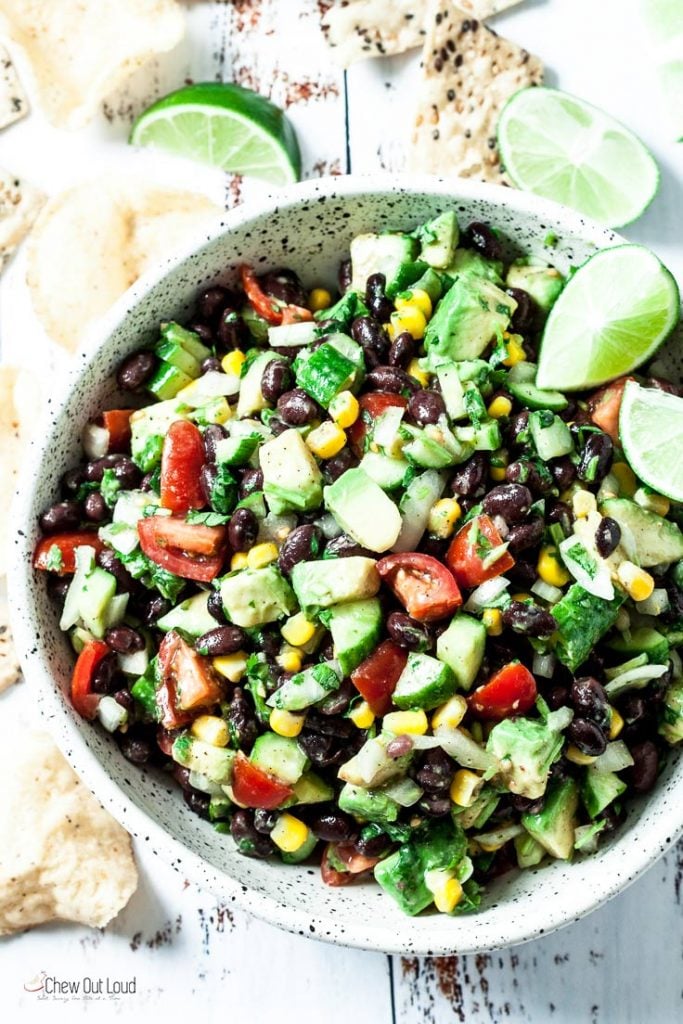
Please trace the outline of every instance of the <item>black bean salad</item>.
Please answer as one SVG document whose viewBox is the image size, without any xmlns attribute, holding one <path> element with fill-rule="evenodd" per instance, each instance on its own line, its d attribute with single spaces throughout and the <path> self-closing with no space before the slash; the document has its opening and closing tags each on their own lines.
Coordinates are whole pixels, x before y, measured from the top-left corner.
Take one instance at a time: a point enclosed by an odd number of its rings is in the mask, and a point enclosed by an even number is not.
<svg viewBox="0 0 683 1024">
<path fill-rule="evenodd" d="M 626 798 L 653 789 L 666 747 L 683 740 L 683 556 L 682 509 L 639 482 L 620 448 L 618 414 L 625 380 L 572 396 L 536 387 L 536 353 L 546 316 L 565 284 L 557 269 L 529 257 L 506 263 L 496 229 L 474 222 L 461 234 L 455 215 L 449 211 L 411 232 L 360 235 L 340 268 L 338 298 L 321 286 L 307 292 L 294 271 L 240 269 L 240 287 L 212 286 L 198 296 L 194 320 L 162 323 L 157 343 L 126 358 L 117 374 L 132 407 L 107 410 L 84 428 L 84 460 L 63 476 L 61 499 L 43 513 L 34 567 L 44 572 L 77 657 L 70 694 L 75 710 L 113 733 L 128 761 L 157 766 L 176 778 L 188 806 L 248 856 L 320 863 L 323 882 L 336 887 L 373 875 L 407 914 L 473 910 L 487 881 L 504 872 L 593 852 L 624 818 Z M 646 386 L 676 391 L 667 381 L 641 378 Z"/>
</svg>

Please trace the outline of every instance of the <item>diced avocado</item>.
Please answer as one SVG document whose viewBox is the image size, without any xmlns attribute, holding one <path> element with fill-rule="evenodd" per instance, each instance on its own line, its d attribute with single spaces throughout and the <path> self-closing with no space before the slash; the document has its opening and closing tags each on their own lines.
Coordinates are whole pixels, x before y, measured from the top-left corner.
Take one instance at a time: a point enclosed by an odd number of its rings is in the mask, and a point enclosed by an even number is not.
<svg viewBox="0 0 683 1024">
<path fill-rule="evenodd" d="M 223 577 L 220 582 L 220 592 L 226 614 L 232 623 L 247 628 L 274 621 L 292 613 L 296 607 L 295 597 L 289 584 L 273 564 L 260 569 L 246 568 Z"/>
<path fill-rule="evenodd" d="M 502 261 L 488 259 L 475 250 L 459 248 L 454 251 L 452 260 L 445 269 L 445 273 L 452 278 L 456 278 L 460 276 L 471 276 L 488 279 L 498 286 L 503 287 L 503 265 Z"/>
<path fill-rule="evenodd" d="M 528 833 L 524 833 L 515 837 L 514 843 L 518 866 L 521 869 L 533 867 L 539 864 L 547 852 L 542 845 Z"/>
<path fill-rule="evenodd" d="M 506 385 L 507 390 L 515 397 L 522 406 L 532 410 L 551 410 L 558 413 L 568 407 L 568 401 L 564 394 L 557 391 L 540 389 L 534 383 L 526 381 L 514 381 L 508 378 Z"/>
<path fill-rule="evenodd" d="M 394 737 L 388 734 L 383 734 L 368 739 L 358 753 L 339 768 L 338 777 L 344 781 L 365 788 L 375 788 L 383 785 L 396 777 L 404 775 L 412 762 L 413 754 L 409 752 L 397 758 L 387 755 L 387 747 Z"/>
<path fill-rule="evenodd" d="M 516 301 L 490 281 L 472 276 L 459 276 L 446 294 L 440 301 L 433 316 L 428 325 L 425 336 L 425 347 L 430 354 L 434 352 L 454 360 L 475 359 L 481 355 L 495 336 L 506 330 L 517 305 Z"/>
<path fill-rule="evenodd" d="M 301 388 L 324 408 L 328 407 L 333 398 L 342 391 L 351 390 L 358 383 L 360 375 L 358 367 L 332 344 L 325 342 L 313 351 L 300 354 L 295 361 L 294 366 L 297 386 Z"/>
<path fill-rule="evenodd" d="M 157 368 L 150 379 L 146 383 L 145 387 L 161 401 L 173 399 L 181 389 L 187 386 L 193 381 L 194 377 L 162 359 Z"/>
<path fill-rule="evenodd" d="M 643 567 L 648 567 L 662 563 L 675 562 L 683 558 L 683 534 L 676 524 L 646 509 L 626 498 L 610 498 L 600 504 L 599 509 L 602 514 L 615 520 L 625 534 L 632 538 L 635 545 L 637 563 Z"/>
<path fill-rule="evenodd" d="M 302 846 L 292 852 L 280 851 L 281 860 L 286 864 L 295 864 L 300 863 L 307 859 L 313 853 L 318 841 L 314 833 L 309 829 L 307 837 Z"/>
<path fill-rule="evenodd" d="M 476 677 L 483 660 L 486 641 L 486 629 L 480 620 L 461 612 L 454 617 L 449 626 L 437 639 L 436 654 L 438 659 L 448 665 L 455 677 L 458 686 L 462 689 L 469 690 Z"/>
<path fill-rule="evenodd" d="M 413 262 L 416 258 L 419 250 L 419 244 L 417 240 L 408 235 L 397 233 L 369 234 L 357 235 L 351 242 L 350 249 L 352 268 L 351 289 L 362 294 L 366 292 L 366 283 L 369 276 L 378 273 L 384 274 L 387 288 L 391 287 L 401 264 Z"/>
<path fill-rule="evenodd" d="M 182 411 L 178 411 L 178 403 L 172 399 L 149 405 L 135 411 L 130 417 L 131 435 L 131 454 L 134 461 L 143 472 L 151 472 L 160 461 L 164 438 L 173 422 L 177 420 L 187 418 Z"/>
<path fill-rule="evenodd" d="M 434 267 L 442 269 L 447 267 L 453 259 L 455 250 L 459 240 L 459 230 L 456 216 L 454 211 L 447 211 L 420 227 L 417 233 L 421 243 L 420 259 Z"/>
<path fill-rule="evenodd" d="M 435 470 L 428 470 L 411 481 L 399 503 L 402 524 L 400 533 L 393 547 L 393 551 L 415 551 L 427 527 L 430 510 L 443 493 L 446 483 L 446 475 Z"/>
<path fill-rule="evenodd" d="M 429 710 L 445 702 L 457 689 L 457 679 L 448 665 L 424 653 L 410 652 L 404 669 L 399 678 L 392 696 L 393 703 L 400 709 L 422 709 Z"/>
<path fill-rule="evenodd" d="M 618 653 L 635 655 L 645 654 L 649 663 L 660 664 L 667 663 L 669 656 L 669 643 L 666 637 L 657 630 L 650 627 L 639 627 L 626 634 L 620 634 L 607 641 L 606 646 Z"/>
<path fill-rule="evenodd" d="M 291 511 L 306 511 L 318 507 L 322 502 L 322 474 L 312 453 L 297 430 L 289 429 L 264 444 L 260 450 L 260 463 L 263 474 L 263 490 L 270 509 L 275 515 Z"/>
<path fill-rule="evenodd" d="M 540 322 L 544 321 L 562 290 L 565 282 L 561 273 L 555 268 L 539 262 L 524 259 L 516 261 L 509 267 L 505 283 L 507 287 L 522 289 L 530 295 L 538 308 Z"/>
<path fill-rule="evenodd" d="M 379 452 L 367 451 L 361 460 L 359 468 L 364 472 L 384 490 L 390 491 L 402 486 L 406 475 L 410 469 L 410 465 L 407 460 L 400 458 L 393 458 Z"/>
<path fill-rule="evenodd" d="M 555 645 L 555 653 L 559 661 L 573 672 L 585 661 L 598 641 L 614 624 L 619 610 L 625 599 L 625 594 L 617 589 L 612 600 L 607 600 L 592 595 L 578 583 L 574 583 L 557 604 L 550 611 L 556 621 L 558 628 Z"/>
<path fill-rule="evenodd" d="M 501 780 L 512 793 L 532 799 L 536 799 L 544 795 L 551 766 L 560 755 L 563 744 L 562 735 L 549 729 L 543 721 L 521 717 L 506 719 L 495 725 L 489 736 L 486 748 L 499 762 Z"/>
<path fill-rule="evenodd" d="M 269 363 L 277 359 L 282 359 L 279 355 L 271 351 L 264 351 L 256 356 L 249 366 L 246 373 L 241 381 L 237 409 L 237 417 L 242 419 L 262 410 L 268 407 L 269 403 L 265 398 L 261 390 L 261 382 L 264 370 Z"/>
<path fill-rule="evenodd" d="M 574 832 L 577 822 L 576 814 L 578 807 L 579 795 L 577 783 L 572 779 L 566 779 L 552 787 L 547 793 L 542 810 L 536 814 L 524 814 L 521 818 L 522 823 L 527 832 L 552 856 L 558 859 L 568 860 L 572 855 L 574 844 Z"/>
<path fill-rule="evenodd" d="M 402 911 L 410 915 L 418 914 L 433 902 L 434 897 L 425 880 L 426 872 L 437 869 L 456 872 L 466 856 L 467 844 L 464 832 L 450 821 L 444 820 L 433 825 L 425 836 L 402 845 L 399 849 L 376 865 L 374 871 L 375 879 L 384 890 L 396 900 Z"/>
<path fill-rule="evenodd" d="M 581 798 L 589 815 L 594 818 L 604 811 L 611 803 L 626 791 L 627 787 L 626 783 L 613 772 L 598 771 L 594 766 L 589 766 L 585 772 L 581 788 Z"/>
<path fill-rule="evenodd" d="M 571 433 L 566 423 L 558 416 L 547 410 L 530 412 L 529 421 L 531 436 L 540 459 L 546 462 L 551 459 L 571 453 L 575 449 Z"/>
<path fill-rule="evenodd" d="M 398 803 L 379 789 L 369 790 L 346 782 L 339 795 L 338 804 L 340 810 L 358 817 L 382 824 L 388 824 L 397 820 L 400 808 Z"/>
<path fill-rule="evenodd" d="M 464 419 L 466 414 L 463 385 L 458 372 L 457 364 L 451 361 L 447 361 L 436 367 L 436 375 L 441 388 L 441 392 L 449 419 L 454 420 Z"/>
<path fill-rule="evenodd" d="M 300 748 L 295 739 L 279 735 L 273 732 L 267 732 L 258 737 L 255 742 L 250 755 L 250 761 L 262 770 L 277 777 L 290 786 L 295 784 L 301 777 L 309 764 L 308 758 Z"/>
<path fill-rule="evenodd" d="M 210 781 L 220 785 L 225 785 L 230 783 L 232 776 L 232 768 L 235 755 L 235 751 L 230 749 L 217 747 L 198 740 L 188 734 L 182 734 L 174 740 L 172 750 L 172 757 L 175 762 L 190 770 L 206 776 Z"/>
<path fill-rule="evenodd" d="M 207 609 L 208 593 L 201 592 L 185 600 L 156 621 L 156 627 L 165 632 L 175 629 L 188 636 L 194 638 L 199 637 L 218 626 L 217 622 Z"/>
<path fill-rule="evenodd" d="M 334 792 L 332 787 L 318 775 L 312 771 L 306 771 L 296 782 L 293 786 L 294 795 L 293 803 L 306 804 L 310 804 L 331 801 L 334 797 Z"/>
<path fill-rule="evenodd" d="M 374 559 L 362 556 L 353 556 L 336 560 L 319 560 L 300 562 L 295 565 L 291 573 L 292 586 L 302 610 L 307 613 L 317 614 L 319 609 L 376 596 L 380 587 L 380 580 Z"/>
<path fill-rule="evenodd" d="M 476 828 L 478 830 L 482 828 L 493 814 L 501 800 L 501 796 L 492 785 L 484 785 L 475 800 L 469 807 L 463 808 L 453 803 L 451 810 L 451 814 L 459 825 L 464 829 Z"/>
<path fill-rule="evenodd" d="M 419 289 L 425 291 L 429 296 L 434 306 L 442 294 L 444 289 L 442 276 L 429 266 L 417 279 L 413 280 L 410 286 L 410 291 Z"/>
<path fill-rule="evenodd" d="M 677 679 L 668 688 L 664 698 L 658 732 L 669 744 L 674 745 L 683 741 L 683 679 Z"/>
<path fill-rule="evenodd" d="M 324 489 L 325 505 L 345 532 L 361 545 L 372 551 L 383 552 L 391 548 L 398 538 L 402 525 L 401 516 L 397 506 L 384 492 L 377 483 L 358 467 L 346 471 L 331 485 Z"/>
<path fill-rule="evenodd" d="M 321 614 L 322 620 L 331 632 L 334 645 L 334 658 L 339 661 L 344 676 L 348 676 L 370 653 L 378 642 L 382 625 L 382 612 L 379 599 L 375 597 L 333 606 L 328 612 Z"/>
<path fill-rule="evenodd" d="M 321 663 L 296 674 L 288 679 L 271 695 L 267 701 L 268 706 L 283 710 L 294 711 L 304 710 L 323 699 L 330 693 L 334 692 L 339 688 L 340 678 L 331 663 Z"/>
</svg>

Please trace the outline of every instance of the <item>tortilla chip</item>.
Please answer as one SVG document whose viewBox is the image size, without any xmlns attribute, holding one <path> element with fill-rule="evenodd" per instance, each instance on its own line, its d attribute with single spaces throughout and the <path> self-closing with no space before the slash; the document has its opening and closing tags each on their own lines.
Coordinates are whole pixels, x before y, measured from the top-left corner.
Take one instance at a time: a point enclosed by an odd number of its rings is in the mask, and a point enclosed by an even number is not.
<svg viewBox="0 0 683 1024">
<path fill-rule="evenodd" d="M 79 128 L 92 117 L 101 101 L 132 73 L 155 55 L 173 49 L 184 34 L 184 14 L 176 0 L 98 0 L 94 3 L 78 0 L 0 0 L 0 34 L 8 36 L 24 53 L 31 70 L 37 98 L 49 119 L 58 127 Z"/>
<path fill-rule="evenodd" d="M 125 906 L 137 887 L 138 878 L 129 835 L 99 804 L 77 777 L 47 734 L 16 729 L 3 738 L 3 753 L 12 769 L 6 773 L 0 793 L 0 833 L 4 837 L 0 849 L 0 936 L 39 924 L 57 920 L 73 921 L 95 927 L 103 927 Z"/>
<path fill-rule="evenodd" d="M 16 176 L 0 168 L 0 272 L 5 262 L 30 229 L 45 200 L 44 194 Z"/>
<path fill-rule="evenodd" d="M 0 44 L 0 130 L 9 126 L 24 117 L 29 112 L 29 106 L 27 98 L 17 74 L 11 58 L 5 47 Z"/>
<path fill-rule="evenodd" d="M 141 275 L 193 239 L 200 240 L 222 211 L 205 196 L 185 191 L 168 190 L 137 180 L 124 180 L 110 178 L 79 185 L 55 197 L 48 202 L 31 235 L 27 261 L 27 279 L 34 307 L 48 334 L 71 352 L 79 348 L 91 326 Z"/>
<path fill-rule="evenodd" d="M 7 570 L 9 537 L 9 511 L 15 489 L 23 448 L 27 438 L 27 428 L 20 415 L 17 398 L 26 378 L 30 374 L 14 367 L 0 366 L 0 576 L 4 576 Z M 40 413 L 40 402 L 36 396 L 33 412 L 37 419 Z M 36 388 L 34 384 L 32 390 L 36 395 Z"/>
<path fill-rule="evenodd" d="M 463 12 L 441 0 L 431 3 L 422 61 L 424 75 L 419 92 L 416 121 L 408 161 L 408 170 L 477 179 L 506 184 L 496 144 L 496 125 L 500 111 L 510 96 L 523 87 L 542 84 L 543 66 L 541 61 L 516 44 L 499 36 L 476 20 L 468 19 Z"/>
<path fill-rule="evenodd" d="M 0 601 L 0 694 L 20 678 L 21 671 L 12 636 L 9 620 L 8 607 L 6 601 Z"/>
<path fill-rule="evenodd" d="M 465 13 L 478 19 L 485 19 L 496 15 L 521 2 L 521 0 L 459 0 L 458 5 Z"/>
</svg>

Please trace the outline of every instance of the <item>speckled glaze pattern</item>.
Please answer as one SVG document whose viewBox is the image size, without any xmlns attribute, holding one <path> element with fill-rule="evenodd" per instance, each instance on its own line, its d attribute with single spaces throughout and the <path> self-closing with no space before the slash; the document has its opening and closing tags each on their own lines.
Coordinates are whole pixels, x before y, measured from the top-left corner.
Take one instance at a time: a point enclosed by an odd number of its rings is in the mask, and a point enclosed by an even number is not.
<svg viewBox="0 0 683 1024">
<path fill-rule="evenodd" d="M 622 890 L 669 847 L 683 826 L 683 775 L 679 754 L 672 754 L 653 794 L 631 807 L 628 821 L 616 838 L 597 855 L 569 866 L 560 862 L 503 879 L 490 887 L 479 914 L 453 918 L 436 914 L 407 919 L 373 882 L 334 890 L 323 885 L 316 866 L 290 866 L 247 859 L 236 852 L 233 842 L 187 810 L 178 788 L 153 771 L 141 771 L 124 760 L 111 736 L 76 715 L 64 695 L 73 665 L 73 652 L 58 628 L 58 614 L 46 595 L 44 578 L 32 572 L 30 558 L 36 540 L 38 513 L 56 497 L 58 477 L 78 459 L 82 425 L 106 404 L 116 400 L 115 370 L 122 357 L 154 338 L 160 319 L 181 318 L 190 311 L 197 290 L 211 281 L 231 281 L 232 268 L 244 260 L 262 269 L 285 264 L 298 271 L 308 285 L 332 280 L 354 234 L 381 229 L 407 229 L 452 207 L 463 225 L 475 219 L 497 225 L 505 239 L 509 255 L 532 252 L 568 272 L 601 247 L 619 244 L 623 239 L 558 206 L 509 189 L 466 182 L 406 177 L 402 178 L 329 178 L 301 184 L 258 206 L 240 207 L 229 213 L 199 250 L 183 254 L 138 283 L 105 318 L 59 394 L 53 395 L 41 438 L 27 456 L 13 518 L 10 586 L 14 630 L 27 680 L 38 708 L 67 758 L 100 800 L 133 835 L 188 878 L 266 920 L 300 934 L 342 944 L 409 955 L 478 951 L 519 943 L 572 922 Z M 543 247 L 548 235 L 557 236 L 552 245 Z"/>
</svg>

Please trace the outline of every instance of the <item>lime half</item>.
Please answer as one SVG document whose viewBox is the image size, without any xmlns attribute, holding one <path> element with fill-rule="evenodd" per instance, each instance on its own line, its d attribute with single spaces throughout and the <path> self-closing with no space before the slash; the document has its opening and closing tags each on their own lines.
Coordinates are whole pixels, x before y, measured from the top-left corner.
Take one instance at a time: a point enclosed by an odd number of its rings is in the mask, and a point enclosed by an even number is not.
<svg viewBox="0 0 683 1024">
<path fill-rule="evenodd" d="M 659 183 L 659 170 L 652 156 L 640 140 L 621 124 L 597 108 L 571 95 L 545 87 L 532 87 L 517 92 L 502 109 L 498 124 L 498 143 L 505 169 L 517 187 L 565 204 L 607 226 L 620 227 L 639 217 L 655 196 Z"/>
<path fill-rule="evenodd" d="M 191 85 L 171 93 L 145 110 L 134 123 L 129 140 L 132 144 L 153 147 L 223 169 L 228 172 L 261 178 L 275 185 L 284 185 L 299 180 L 301 167 L 300 152 L 294 129 L 281 109 L 264 97 L 239 85 L 224 83 L 206 83 Z"/>
<path fill-rule="evenodd" d="M 676 501 L 683 502 L 683 461 L 677 456 L 683 444 L 683 399 L 656 389 L 643 388 L 634 381 L 628 381 L 625 388 L 620 411 L 619 426 L 620 439 L 627 459 L 632 469 L 641 480 L 656 491 Z"/>
<path fill-rule="evenodd" d="M 600 251 L 583 264 L 570 279 L 551 310 L 542 338 L 536 384 L 543 389 L 580 390 L 599 385 L 633 370 L 649 359 L 674 328 L 680 316 L 680 298 L 675 279 L 651 251 L 639 245 L 622 245 Z"/>
</svg>

